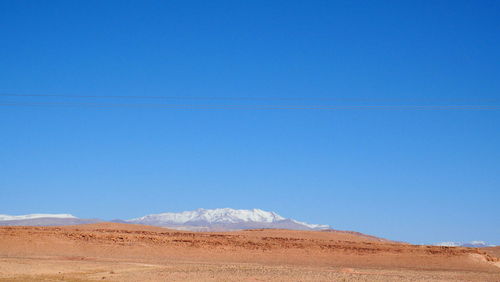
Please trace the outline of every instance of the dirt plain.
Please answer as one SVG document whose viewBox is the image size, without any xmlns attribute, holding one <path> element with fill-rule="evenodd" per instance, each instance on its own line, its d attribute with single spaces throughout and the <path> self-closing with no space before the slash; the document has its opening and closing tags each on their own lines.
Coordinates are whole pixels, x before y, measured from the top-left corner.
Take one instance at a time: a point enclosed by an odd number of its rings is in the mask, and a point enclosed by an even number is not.
<svg viewBox="0 0 500 282">
<path fill-rule="evenodd" d="M 342 232 L 274 230 L 252 230 L 228 232 L 187 232 L 148 226 L 113 223 L 102 223 L 71 226 L 51 227 L 0 227 L 0 281 L 303 281 L 500 281 L 500 265 L 497 248 L 482 249 L 453 247 L 424 246 L 393 242 L 353 232 Z"/>
</svg>

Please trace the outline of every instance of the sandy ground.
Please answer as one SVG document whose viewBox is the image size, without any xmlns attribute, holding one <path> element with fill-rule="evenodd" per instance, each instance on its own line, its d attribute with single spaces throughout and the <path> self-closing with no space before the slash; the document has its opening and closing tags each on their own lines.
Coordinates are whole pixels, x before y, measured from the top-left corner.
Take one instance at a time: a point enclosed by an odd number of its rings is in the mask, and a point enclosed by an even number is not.
<svg viewBox="0 0 500 282">
<path fill-rule="evenodd" d="M 259 230 L 215 233 L 211 232 L 188 232 L 138 225 L 104 223 L 61 227 L 0 227 L 0 281 L 199 281 L 422 281 L 500 281 L 500 266 L 496 249 L 485 250 L 470 248 L 457 248 L 403 244 L 354 233 L 339 232 L 273 230 Z"/>
</svg>

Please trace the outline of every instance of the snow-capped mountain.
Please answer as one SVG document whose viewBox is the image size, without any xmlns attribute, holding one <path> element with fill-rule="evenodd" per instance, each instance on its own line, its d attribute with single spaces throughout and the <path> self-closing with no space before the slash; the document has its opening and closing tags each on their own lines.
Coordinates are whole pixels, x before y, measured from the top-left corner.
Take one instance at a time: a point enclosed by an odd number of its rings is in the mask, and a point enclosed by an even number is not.
<svg viewBox="0 0 500 282">
<path fill-rule="evenodd" d="M 490 245 L 483 241 L 473 241 L 465 243 L 455 242 L 443 242 L 435 244 L 437 246 L 457 247 L 474 247 L 478 248 L 485 247 L 493 247 L 496 245 Z"/>
<path fill-rule="evenodd" d="M 268 223 L 283 220 L 286 219 L 273 212 L 269 212 L 258 209 L 250 210 L 237 210 L 226 208 L 222 209 L 215 209 L 211 210 L 199 209 L 192 211 L 186 211 L 178 213 L 165 213 L 149 215 L 135 219 L 130 220 L 133 221 L 152 222 L 163 222 L 175 224 L 183 224 L 191 222 L 224 223 L 232 223 L 253 221 L 256 222 L 264 222 Z"/>
<path fill-rule="evenodd" d="M 32 219 L 41 218 L 76 218 L 76 217 L 70 214 L 37 214 L 17 215 L 18 216 L 6 215 L 0 214 L 0 221 L 20 220 Z"/>
<path fill-rule="evenodd" d="M 285 218 L 275 213 L 258 209 L 248 210 L 239 210 L 227 208 L 220 209 L 200 209 L 176 213 L 168 213 L 154 214 L 128 220 L 115 220 L 112 222 L 118 222 L 150 225 L 177 229 L 197 231 L 215 231 L 266 228 L 274 228 L 304 230 L 320 230 L 329 229 L 329 225 L 309 224 L 307 223 Z M 95 219 L 81 219 L 69 214 L 29 214 L 27 215 L 0 215 L 0 225 L 24 225 L 38 226 L 71 225 L 101 222 L 101 220 Z"/>
<path fill-rule="evenodd" d="M 308 230 L 314 230 L 329 229 L 328 225 L 310 224 L 285 218 L 275 213 L 258 209 L 248 210 L 239 210 L 227 208 L 219 209 L 199 209 L 191 211 L 187 211 L 178 213 L 165 213 L 148 215 L 138 218 L 127 220 L 124 222 L 132 223 L 150 225 L 190 230 L 231 230 L 255 228 L 278 228 Z"/>
<path fill-rule="evenodd" d="M 74 216 L 70 214 L 38 214 L 16 215 L 6 215 L 2 214 L 0 217 L 0 225 L 17 226 L 43 226 L 66 225 L 72 225 L 90 223 L 100 222 L 100 220 L 92 219 L 81 219 Z"/>
</svg>

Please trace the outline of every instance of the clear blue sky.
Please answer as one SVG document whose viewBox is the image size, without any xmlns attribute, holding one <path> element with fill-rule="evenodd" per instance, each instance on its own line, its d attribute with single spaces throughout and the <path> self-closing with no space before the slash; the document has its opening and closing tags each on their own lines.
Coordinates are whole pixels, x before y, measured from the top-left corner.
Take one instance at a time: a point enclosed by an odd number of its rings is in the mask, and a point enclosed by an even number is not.
<svg viewBox="0 0 500 282">
<path fill-rule="evenodd" d="M 0 106 L 0 214 L 70 213 L 83 218 L 130 218 L 152 213 L 217 207 L 258 208 L 275 211 L 286 217 L 417 243 L 481 240 L 500 245 L 500 110 L 478 109 L 419 110 L 415 109 L 351 109 L 329 110 L 293 109 L 170 109 L 150 107 L 24 106 Z M 246 97 L 280 98 L 284 100 L 228 101 L 127 99 L 109 98 L 24 97 L 0 96 L 0 103 L 65 102 L 199 104 L 336 105 L 500 105 L 500 3 L 496 1 L 100 1 L 13 1 L 0 1 L 0 93 L 113 96 Z M 306 97 L 324 97 L 332 100 L 309 101 Z"/>
</svg>

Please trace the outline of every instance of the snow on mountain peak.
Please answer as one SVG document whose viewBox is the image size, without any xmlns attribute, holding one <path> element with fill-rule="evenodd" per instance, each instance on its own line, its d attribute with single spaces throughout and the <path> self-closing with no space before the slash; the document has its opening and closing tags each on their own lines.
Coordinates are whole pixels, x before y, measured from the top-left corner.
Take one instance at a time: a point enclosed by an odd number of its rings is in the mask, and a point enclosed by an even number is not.
<svg viewBox="0 0 500 282">
<path fill-rule="evenodd" d="M 472 241 L 470 242 L 463 243 L 457 242 L 443 242 L 435 244 L 437 246 L 456 247 L 493 247 L 496 245 L 490 245 L 483 241 Z"/>
<path fill-rule="evenodd" d="M 174 224 L 184 224 L 190 222 L 224 223 L 253 222 L 263 222 L 270 223 L 286 219 L 273 212 L 269 212 L 258 209 L 248 210 L 237 210 L 229 208 L 209 209 L 200 209 L 202 208 L 196 210 L 177 213 L 165 213 L 148 215 L 146 216 L 129 220 L 130 222 L 141 221 L 157 221 L 166 222 Z"/>
<path fill-rule="evenodd" d="M 442 242 L 434 244 L 435 246 L 452 247 L 457 247 L 461 245 L 461 243 L 453 242 Z"/>
<path fill-rule="evenodd" d="M 174 226 L 178 225 L 187 226 L 196 226 L 231 225 L 234 229 L 245 228 L 246 226 L 274 228 L 288 228 L 315 229 L 326 229 L 330 227 L 326 225 L 309 224 L 291 219 L 284 218 L 276 213 L 257 209 L 248 210 L 225 208 L 217 209 L 198 209 L 191 211 L 187 211 L 176 213 L 164 213 L 148 215 L 138 218 L 127 220 L 127 222 L 133 223 L 154 225 L 163 226 Z"/>
<path fill-rule="evenodd" d="M 42 218 L 71 218 L 76 219 L 76 217 L 70 214 L 37 214 L 17 215 L 18 216 L 6 215 L 0 214 L 0 221 L 19 220 L 33 219 Z"/>
<path fill-rule="evenodd" d="M 303 222 L 295 220 L 291 220 L 295 223 L 306 226 L 307 227 L 313 229 L 326 229 L 330 228 L 329 225 L 315 224 L 310 224 Z"/>
<path fill-rule="evenodd" d="M 328 229 L 329 225 L 310 224 L 292 219 L 285 218 L 274 212 L 266 211 L 259 209 L 253 209 L 249 210 L 241 209 L 222 208 L 214 209 L 200 209 L 175 213 L 171 212 L 147 215 L 142 217 L 128 220 L 116 220 L 122 222 L 167 227 L 185 230 L 202 231 L 236 230 L 266 228 L 305 230 L 315 230 Z M 44 214 L 12 215 L 0 215 L 0 225 L 8 225 L 17 224 L 21 221 L 25 224 L 58 225 L 62 223 L 88 222 L 90 220 L 82 220 L 70 214 Z"/>
</svg>

